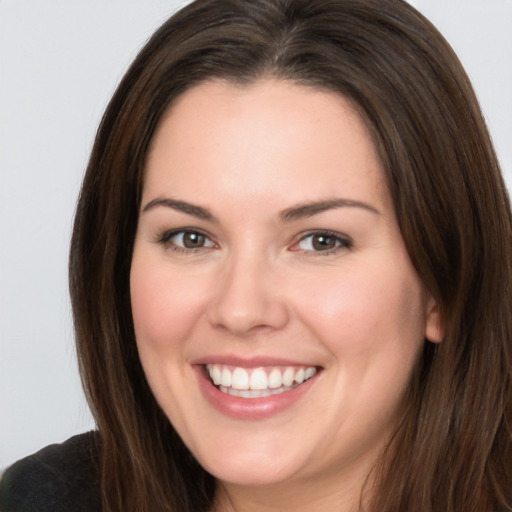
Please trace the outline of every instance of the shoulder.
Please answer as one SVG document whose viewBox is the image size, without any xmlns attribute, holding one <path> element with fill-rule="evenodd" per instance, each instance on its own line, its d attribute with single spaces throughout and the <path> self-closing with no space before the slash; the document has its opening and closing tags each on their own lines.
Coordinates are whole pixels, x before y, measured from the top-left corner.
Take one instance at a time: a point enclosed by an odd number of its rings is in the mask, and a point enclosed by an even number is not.
<svg viewBox="0 0 512 512">
<path fill-rule="evenodd" d="M 92 512 L 100 510 L 99 470 L 99 455 L 100 447 L 98 432 L 89 432 L 69 438 L 65 443 L 47 446 L 38 452 L 18 461 L 7 469 L 0 482 L 0 511 L 5 512 L 70 512 Z"/>
</svg>

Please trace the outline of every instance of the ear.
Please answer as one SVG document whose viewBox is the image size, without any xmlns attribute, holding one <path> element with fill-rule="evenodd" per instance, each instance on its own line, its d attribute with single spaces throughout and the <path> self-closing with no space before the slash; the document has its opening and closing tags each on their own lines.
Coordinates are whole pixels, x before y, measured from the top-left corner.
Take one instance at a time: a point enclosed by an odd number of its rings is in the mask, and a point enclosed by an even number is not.
<svg viewBox="0 0 512 512">
<path fill-rule="evenodd" d="M 425 336 L 428 341 L 435 343 L 439 343 L 443 340 L 445 333 L 445 326 L 437 302 L 429 293 L 426 304 L 426 317 Z"/>
</svg>

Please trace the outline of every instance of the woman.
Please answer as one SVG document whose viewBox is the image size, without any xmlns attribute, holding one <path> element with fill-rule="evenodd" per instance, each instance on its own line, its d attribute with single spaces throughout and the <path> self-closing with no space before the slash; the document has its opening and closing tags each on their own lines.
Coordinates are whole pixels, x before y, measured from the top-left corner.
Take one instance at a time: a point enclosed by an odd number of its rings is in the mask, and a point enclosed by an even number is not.
<svg viewBox="0 0 512 512">
<path fill-rule="evenodd" d="M 76 216 L 70 259 L 70 279 L 81 373 L 99 432 L 63 445 L 55 457 L 75 462 L 70 475 L 71 503 L 102 503 L 103 511 L 186 510 L 500 511 L 512 509 L 509 479 L 511 233 L 509 203 L 494 152 L 470 84 L 453 52 L 435 29 L 411 7 L 399 1 L 208 0 L 186 6 L 159 29 L 128 70 L 103 118 L 85 177 Z M 11 469 L 3 495 L 18 485 Z"/>
</svg>

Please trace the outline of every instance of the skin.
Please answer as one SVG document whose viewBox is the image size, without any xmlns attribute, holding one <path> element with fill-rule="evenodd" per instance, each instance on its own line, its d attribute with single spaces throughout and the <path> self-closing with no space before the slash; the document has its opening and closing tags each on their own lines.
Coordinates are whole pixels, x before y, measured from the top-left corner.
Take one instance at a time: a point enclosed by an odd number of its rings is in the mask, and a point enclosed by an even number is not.
<svg viewBox="0 0 512 512">
<path fill-rule="evenodd" d="M 147 378 L 158 402 L 195 457 L 219 482 L 215 509 L 226 511 L 318 510 L 357 511 L 363 486 L 396 425 L 411 376 L 426 337 L 439 342 L 442 336 L 437 306 L 413 268 L 402 240 L 377 153 L 363 121 L 345 99 L 335 94 L 268 78 L 243 87 L 219 81 L 203 83 L 184 93 L 163 118 L 153 140 L 147 163 L 140 216 L 131 269 L 131 297 L 138 350 Z M 282 412 L 256 421 L 231 418 L 215 409 L 200 390 L 193 362 L 211 355 L 222 356 L 285 358 L 322 368 L 303 397 Z M 301 205 L 340 198 L 358 203 L 339 205 L 284 221 L 282 213 Z M 206 208 L 215 218 L 201 218 L 190 208 L 185 212 L 165 204 L 147 204 L 165 197 Z M 162 233 L 178 230 L 195 230 L 206 236 L 198 248 L 184 249 L 181 233 L 162 238 Z M 327 251 L 312 243 L 328 230 Z"/>
</svg>

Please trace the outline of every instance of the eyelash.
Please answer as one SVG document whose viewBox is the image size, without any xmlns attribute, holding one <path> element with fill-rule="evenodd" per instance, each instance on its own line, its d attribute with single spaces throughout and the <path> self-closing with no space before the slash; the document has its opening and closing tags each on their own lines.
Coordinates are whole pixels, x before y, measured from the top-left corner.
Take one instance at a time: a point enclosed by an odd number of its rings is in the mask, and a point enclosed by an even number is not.
<svg viewBox="0 0 512 512">
<path fill-rule="evenodd" d="M 201 250 L 210 249 L 216 245 L 206 233 L 196 229 L 185 229 L 184 228 L 166 231 L 157 237 L 157 243 L 161 244 L 174 253 L 187 254 L 194 253 Z M 211 242 L 211 245 L 196 247 L 184 247 L 177 245 L 171 241 L 172 238 L 180 234 L 184 236 L 188 234 L 191 235 L 197 235 Z"/>
<path fill-rule="evenodd" d="M 325 230 L 319 230 L 317 231 L 309 232 L 301 236 L 298 241 L 294 243 L 292 247 L 295 247 L 309 238 L 320 237 L 334 241 L 336 245 L 332 248 L 323 250 L 295 249 L 290 249 L 294 251 L 300 251 L 309 255 L 320 256 L 325 256 L 336 253 L 341 250 L 351 249 L 353 246 L 353 241 L 345 235 L 336 232 Z"/>
<path fill-rule="evenodd" d="M 294 252 L 301 252 L 305 254 L 317 256 L 325 256 L 336 253 L 341 250 L 353 248 L 353 241 L 348 237 L 332 231 L 324 230 L 319 230 L 303 234 L 298 241 L 294 242 L 290 250 Z M 168 249 L 175 253 L 188 254 L 197 252 L 205 249 L 209 250 L 216 245 L 206 233 L 196 229 L 183 229 L 167 230 L 157 237 L 157 243 L 164 245 Z M 186 236 L 187 234 L 202 237 L 210 242 L 210 244 L 197 247 L 183 247 L 175 243 L 171 242 L 172 238 L 178 235 Z M 335 246 L 329 249 L 322 250 L 306 249 L 299 249 L 298 245 L 308 239 L 314 237 L 323 238 L 334 241 Z"/>
</svg>

